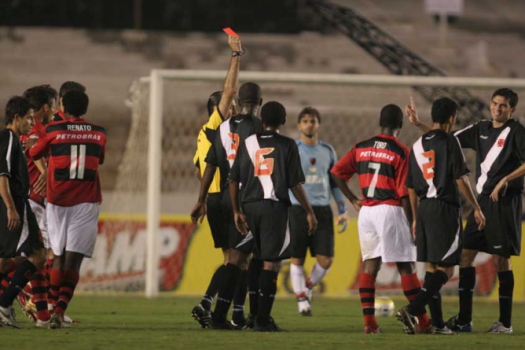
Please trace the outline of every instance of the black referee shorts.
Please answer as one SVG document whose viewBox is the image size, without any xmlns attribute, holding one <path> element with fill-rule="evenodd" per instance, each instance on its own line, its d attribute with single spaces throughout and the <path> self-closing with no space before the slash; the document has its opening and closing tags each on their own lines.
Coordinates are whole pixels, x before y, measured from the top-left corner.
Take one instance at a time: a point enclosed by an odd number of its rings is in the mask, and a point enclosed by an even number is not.
<svg viewBox="0 0 525 350">
<path fill-rule="evenodd" d="M 486 219 L 486 225 L 484 229 L 479 231 L 473 213 L 469 216 L 465 230 L 465 238 L 464 249 L 480 251 L 505 257 L 509 257 L 513 255 L 519 256 L 521 248 L 521 220 L 522 202 L 520 194 L 508 194 L 503 197 L 500 196 L 498 202 L 494 202 L 489 196 L 481 195 L 478 196 L 478 202 Z"/>
<path fill-rule="evenodd" d="M 237 229 L 235 225 L 233 212 L 229 190 L 229 187 L 223 192 L 221 201 L 222 215 L 221 220 L 223 220 L 226 234 L 227 238 L 227 247 L 233 249 L 237 250 L 245 254 L 251 254 L 253 250 L 253 235 L 249 234 L 245 236 L 240 233 Z"/>
<path fill-rule="evenodd" d="M 443 267 L 451 267 L 459 264 L 461 257 L 463 235 L 462 234 L 462 226 L 460 214 L 460 208 L 441 200 L 429 198 L 421 201 L 417 212 L 416 231 L 417 261 L 424 262 L 433 263 Z"/>
<path fill-rule="evenodd" d="M 7 208 L 4 202 L 0 198 L 0 258 L 12 258 L 20 255 L 31 256 L 34 252 L 44 248 L 42 236 L 35 216 L 27 199 L 14 197 L 15 206 L 19 215 L 21 224 L 16 230 L 10 231 L 7 226 L 8 225 Z"/>
<path fill-rule="evenodd" d="M 330 257 L 334 257 L 334 229 L 333 214 L 330 206 L 314 206 L 313 209 L 318 222 L 318 226 L 314 235 L 308 235 L 308 225 L 306 211 L 300 206 L 294 205 L 289 208 L 291 239 L 291 257 L 302 259 L 306 257 L 309 247 L 311 256 L 321 255 Z"/>
<path fill-rule="evenodd" d="M 291 255 L 289 222 L 288 219 L 288 207 L 287 203 L 271 200 L 262 200 L 260 201 L 250 202 L 244 203 L 243 210 L 246 216 L 248 224 L 253 235 L 254 247 L 254 257 L 264 261 L 273 261 L 275 262 L 290 258 Z"/>
<path fill-rule="evenodd" d="M 229 241 L 229 226 L 232 219 L 227 216 L 231 215 L 231 211 L 224 211 L 222 201 L 223 193 L 209 193 L 207 200 L 207 216 L 214 243 L 215 248 L 220 248 L 224 250 L 229 248 L 228 239 Z"/>
</svg>

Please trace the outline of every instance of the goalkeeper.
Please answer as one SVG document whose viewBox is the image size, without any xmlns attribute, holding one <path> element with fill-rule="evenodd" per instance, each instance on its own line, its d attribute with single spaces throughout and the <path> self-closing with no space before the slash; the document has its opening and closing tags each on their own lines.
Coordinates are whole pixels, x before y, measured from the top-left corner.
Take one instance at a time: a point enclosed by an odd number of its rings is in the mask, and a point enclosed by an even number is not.
<svg viewBox="0 0 525 350">
<path fill-rule="evenodd" d="M 311 316 L 311 289 L 321 281 L 328 271 L 332 263 L 334 254 L 334 221 L 330 203 L 332 194 L 338 205 L 339 217 L 338 216 L 339 233 L 345 231 L 348 220 L 348 214 L 343 195 L 332 179 L 330 172 L 337 161 L 337 156 L 333 147 L 329 144 L 319 140 L 318 133 L 321 123 L 321 116 L 317 109 L 308 107 L 301 111 L 298 117 L 298 128 L 300 132 L 300 139 L 296 141 L 299 150 L 302 168 L 306 180 L 304 186 L 309 203 L 313 208 L 318 221 L 318 226 L 314 235 L 308 235 L 308 224 L 305 211 L 291 192 L 290 195 L 292 205 L 289 211 L 291 238 L 291 266 L 290 271 L 293 289 L 298 301 L 299 313 L 303 316 Z M 308 248 L 310 249 L 311 256 L 317 259 L 309 278 L 305 279 L 304 264 Z"/>
</svg>

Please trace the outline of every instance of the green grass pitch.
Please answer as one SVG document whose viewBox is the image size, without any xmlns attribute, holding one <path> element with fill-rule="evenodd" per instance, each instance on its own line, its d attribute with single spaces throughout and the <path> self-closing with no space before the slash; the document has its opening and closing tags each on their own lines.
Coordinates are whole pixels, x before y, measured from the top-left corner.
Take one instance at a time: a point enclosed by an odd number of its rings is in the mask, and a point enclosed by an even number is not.
<svg viewBox="0 0 525 350">
<path fill-rule="evenodd" d="M 139 349 L 143 350 L 166 349 L 326 349 L 422 349 L 426 350 L 471 349 L 525 349 L 525 304 L 516 304 L 513 311 L 513 326 L 516 332 L 512 335 L 483 334 L 498 317 L 498 303 L 479 302 L 474 305 L 474 333 L 455 336 L 416 335 L 410 336 L 403 334 L 401 325 L 394 317 L 378 319 L 384 335 L 362 335 L 362 321 L 360 305 L 357 298 L 341 299 L 314 299 L 313 305 L 314 317 L 304 319 L 298 315 L 295 299 L 279 299 L 275 302 L 273 315 L 280 326 L 288 331 L 284 333 L 256 333 L 248 331 L 216 331 L 203 329 L 190 317 L 190 311 L 200 298 L 163 297 L 151 300 L 136 296 L 106 297 L 77 295 L 67 312 L 82 323 L 71 328 L 59 330 L 36 329 L 21 313 L 16 304 L 17 317 L 23 328 L 19 330 L 4 327 L 0 329 L 2 349 L 29 349 L 33 350 L 54 349 Z M 457 308 L 457 298 L 445 298 L 444 303 L 444 317 L 451 317 Z M 405 304 L 404 299 L 395 299 L 397 309 Z"/>
</svg>

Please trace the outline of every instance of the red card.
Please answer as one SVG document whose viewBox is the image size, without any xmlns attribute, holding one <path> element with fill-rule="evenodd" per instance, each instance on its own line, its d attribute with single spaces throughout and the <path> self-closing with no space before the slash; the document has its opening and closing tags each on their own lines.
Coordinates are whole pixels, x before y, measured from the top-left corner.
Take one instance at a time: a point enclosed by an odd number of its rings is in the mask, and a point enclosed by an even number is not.
<svg viewBox="0 0 525 350">
<path fill-rule="evenodd" d="M 230 36 L 238 37 L 239 35 L 229 27 L 225 27 L 227 28 L 223 28 L 223 31 Z"/>
</svg>

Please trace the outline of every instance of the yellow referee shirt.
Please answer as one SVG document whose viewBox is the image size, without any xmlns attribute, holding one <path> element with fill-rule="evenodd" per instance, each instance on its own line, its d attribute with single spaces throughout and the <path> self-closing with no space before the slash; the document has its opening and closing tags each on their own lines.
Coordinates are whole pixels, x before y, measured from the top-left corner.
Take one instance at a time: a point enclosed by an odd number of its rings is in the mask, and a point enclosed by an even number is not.
<svg viewBox="0 0 525 350">
<path fill-rule="evenodd" d="M 200 131 L 198 135 L 197 142 L 197 150 L 193 160 L 195 165 L 200 168 L 201 177 L 203 176 L 206 166 L 205 160 L 208 152 L 211 146 L 212 139 L 210 139 L 223 121 L 223 118 L 217 108 L 209 118 L 208 122 L 204 124 Z M 214 177 L 209 189 L 208 193 L 220 193 L 221 190 L 220 185 L 220 173 L 218 168 L 215 173 Z"/>
</svg>

